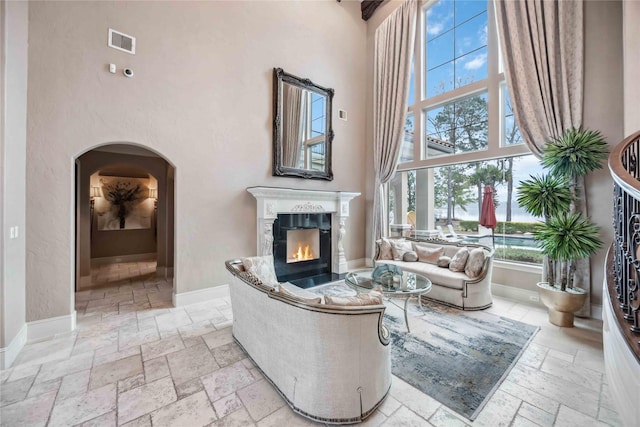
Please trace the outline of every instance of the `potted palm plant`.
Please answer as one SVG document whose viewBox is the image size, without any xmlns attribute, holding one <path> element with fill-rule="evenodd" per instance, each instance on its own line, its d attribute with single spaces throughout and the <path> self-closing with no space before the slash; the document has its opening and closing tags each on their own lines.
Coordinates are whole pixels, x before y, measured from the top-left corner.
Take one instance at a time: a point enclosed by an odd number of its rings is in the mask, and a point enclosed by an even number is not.
<svg viewBox="0 0 640 427">
<path fill-rule="evenodd" d="M 558 326 L 573 327 L 574 313 L 583 307 L 587 295 L 585 290 L 573 286 L 577 260 L 587 258 L 596 252 L 602 245 L 599 235 L 599 227 L 590 223 L 589 219 L 582 216 L 580 209 L 583 199 L 582 178 L 588 173 L 601 167 L 608 154 L 607 144 L 600 132 L 577 128 L 570 128 L 560 136 L 547 142 L 541 163 L 548 173 L 542 176 L 531 176 L 529 180 L 522 181 L 518 189 L 517 201 L 527 212 L 535 216 L 544 218 L 544 222 L 536 226 L 534 237 L 539 248 L 546 257 L 546 281 L 538 283 L 541 299 L 549 310 L 549 321 Z"/>
</svg>

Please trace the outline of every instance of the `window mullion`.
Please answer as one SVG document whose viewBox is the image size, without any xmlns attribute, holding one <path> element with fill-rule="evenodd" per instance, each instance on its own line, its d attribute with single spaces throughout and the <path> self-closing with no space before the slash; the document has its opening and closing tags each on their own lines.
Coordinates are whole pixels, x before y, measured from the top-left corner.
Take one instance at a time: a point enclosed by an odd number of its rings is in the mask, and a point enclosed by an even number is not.
<svg viewBox="0 0 640 427">
<path fill-rule="evenodd" d="M 424 54 L 425 42 L 423 35 L 425 34 L 425 24 L 424 13 L 418 13 L 418 22 L 416 26 L 416 37 L 414 45 L 414 103 L 409 110 L 413 113 L 414 125 L 414 160 L 422 159 L 426 154 L 423 149 L 424 145 L 423 119 L 420 105 L 423 101 L 425 82 L 426 77 L 423 72 L 426 65 Z"/>
<path fill-rule="evenodd" d="M 501 125 L 500 92 L 499 87 L 500 83 L 499 74 L 499 58 L 497 46 L 498 46 L 495 12 L 493 5 L 493 0 L 490 0 L 487 9 L 487 26 L 488 64 L 488 115 L 488 142 L 489 148 L 498 148 L 502 145 L 500 141 L 501 135 L 500 129 Z"/>
</svg>

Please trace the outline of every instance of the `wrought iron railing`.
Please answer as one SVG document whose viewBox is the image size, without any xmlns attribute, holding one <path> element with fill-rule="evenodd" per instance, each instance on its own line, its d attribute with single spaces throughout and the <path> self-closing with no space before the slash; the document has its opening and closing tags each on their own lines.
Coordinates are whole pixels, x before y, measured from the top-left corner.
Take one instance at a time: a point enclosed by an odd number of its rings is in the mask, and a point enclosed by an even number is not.
<svg viewBox="0 0 640 427">
<path fill-rule="evenodd" d="M 609 167 L 614 183 L 613 217 L 614 239 L 609 257 L 608 288 L 616 317 L 630 347 L 640 361 L 640 131 L 627 138 L 613 149 L 609 157 Z"/>
</svg>

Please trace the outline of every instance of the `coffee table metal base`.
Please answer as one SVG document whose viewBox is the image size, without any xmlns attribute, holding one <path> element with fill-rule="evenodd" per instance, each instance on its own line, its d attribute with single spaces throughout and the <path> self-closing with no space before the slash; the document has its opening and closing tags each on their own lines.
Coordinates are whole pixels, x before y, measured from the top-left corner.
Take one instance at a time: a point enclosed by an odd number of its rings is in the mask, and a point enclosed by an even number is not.
<svg viewBox="0 0 640 427">
<path fill-rule="evenodd" d="M 363 269 L 348 273 L 345 278 L 345 282 L 348 286 L 357 291 L 370 291 L 379 285 L 385 298 L 395 306 L 404 310 L 405 324 L 409 333 L 410 331 L 408 320 L 408 302 L 410 297 L 414 296 L 418 297 L 420 307 L 422 307 L 420 296 L 431 290 L 432 284 L 428 278 L 418 274 L 399 270 L 392 276 L 388 277 L 380 276 L 376 278 L 372 278 L 373 269 Z M 405 302 L 403 308 L 392 301 L 391 298 L 404 298 Z"/>
<path fill-rule="evenodd" d="M 408 295 L 404 298 L 405 302 L 403 307 L 400 306 L 393 302 L 392 298 L 399 297 L 403 296 L 396 293 L 389 295 L 384 295 L 389 302 L 398 308 L 403 309 L 404 313 L 404 317 L 407 330 L 407 332 L 410 332 L 410 329 L 408 321 L 408 302 L 412 296 L 417 296 L 420 308 L 422 308 L 421 298 L 421 294 L 415 295 L 417 294 Z"/>
</svg>

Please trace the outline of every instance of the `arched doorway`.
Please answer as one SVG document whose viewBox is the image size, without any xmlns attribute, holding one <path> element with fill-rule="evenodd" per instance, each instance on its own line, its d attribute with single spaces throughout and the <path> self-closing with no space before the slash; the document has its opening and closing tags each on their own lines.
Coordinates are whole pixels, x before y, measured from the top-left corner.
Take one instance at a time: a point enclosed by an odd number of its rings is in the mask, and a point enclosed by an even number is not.
<svg viewBox="0 0 640 427">
<path fill-rule="evenodd" d="M 172 284 L 174 256 L 174 215 L 175 167 L 161 155 L 138 145 L 117 143 L 101 145 L 76 157 L 76 270 L 75 292 L 82 291 L 160 278 Z"/>
</svg>

